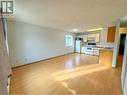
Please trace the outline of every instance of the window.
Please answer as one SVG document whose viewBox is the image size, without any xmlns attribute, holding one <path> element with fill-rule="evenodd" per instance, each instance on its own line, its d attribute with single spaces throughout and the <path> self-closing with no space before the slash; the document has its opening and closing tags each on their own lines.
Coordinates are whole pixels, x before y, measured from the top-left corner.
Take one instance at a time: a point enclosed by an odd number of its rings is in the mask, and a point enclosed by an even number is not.
<svg viewBox="0 0 127 95">
<path fill-rule="evenodd" d="M 73 36 L 71 35 L 66 35 L 65 38 L 65 45 L 68 46 L 73 46 Z"/>
</svg>

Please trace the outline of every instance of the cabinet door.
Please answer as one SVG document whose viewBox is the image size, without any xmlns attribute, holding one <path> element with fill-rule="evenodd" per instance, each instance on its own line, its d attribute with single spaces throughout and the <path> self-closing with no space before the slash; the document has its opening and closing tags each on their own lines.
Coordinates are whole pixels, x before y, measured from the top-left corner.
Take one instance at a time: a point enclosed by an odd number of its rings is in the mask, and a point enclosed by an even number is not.
<svg viewBox="0 0 127 95">
<path fill-rule="evenodd" d="M 113 51 L 111 50 L 102 50 L 104 49 L 100 50 L 99 59 L 99 63 L 102 64 L 106 65 L 107 66 L 112 67 L 112 63 L 113 55 Z"/>
<path fill-rule="evenodd" d="M 86 42 L 87 42 L 87 35 L 84 35 L 83 41 Z"/>
<path fill-rule="evenodd" d="M 88 36 L 88 40 L 95 40 L 96 39 L 96 35 L 94 34 L 89 34 Z"/>
<path fill-rule="evenodd" d="M 98 33 L 96 33 L 96 37 L 95 41 L 98 42 L 100 42 L 100 34 Z"/>
<path fill-rule="evenodd" d="M 114 43 L 115 39 L 115 37 L 116 27 L 114 26 L 110 27 L 108 27 L 107 42 L 109 42 Z"/>
</svg>

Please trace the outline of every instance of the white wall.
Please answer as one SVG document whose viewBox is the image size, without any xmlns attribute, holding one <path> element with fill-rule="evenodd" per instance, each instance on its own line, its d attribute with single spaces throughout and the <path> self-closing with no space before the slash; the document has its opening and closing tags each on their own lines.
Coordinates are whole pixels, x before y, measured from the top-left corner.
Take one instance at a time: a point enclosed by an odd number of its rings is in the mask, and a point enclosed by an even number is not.
<svg viewBox="0 0 127 95">
<path fill-rule="evenodd" d="M 127 66 L 126 69 L 126 74 L 125 81 L 126 79 L 125 84 L 124 91 L 124 95 L 127 95 Z M 126 64 L 127 64 L 127 63 L 126 62 Z"/>
<path fill-rule="evenodd" d="M 112 68 L 113 66 L 115 69 L 116 66 L 117 61 L 116 63 L 117 59 L 117 58 L 119 46 L 119 34 L 120 26 L 120 22 L 119 19 L 116 23 L 116 30 L 115 37 L 114 50 L 113 55 Z"/>
<path fill-rule="evenodd" d="M 65 54 L 70 52 L 74 52 L 74 46 L 70 47 L 66 47 L 65 44 L 65 36 L 67 33 L 67 32 L 50 28 L 43 27 L 29 24 L 18 22 L 8 22 L 8 28 L 9 34 L 8 32 L 9 38 L 9 46 L 11 59 L 12 67 L 13 67 L 26 64 L 37 61 L 53 57 Z"/>
<path fill-rule="evenodd" d="M 123 91 L 123 95 L 127 95 L 127 36 L 126 39 L 126 47 L 124 57 L 123 65 L 122 69 L 122 73 L 121 78 Z M 125 78 L 125 79 L 124 80 L 124 78 Z"/>
<path fill-rule="evenodd" d="M 123 91 L 123 95 L 127 95 L 127 36 L 126 37 L 126 42 L 124 54 L 123 63 L 121 77 L 121 82 Z M 125 34 L 127 35 L 127 33 Z"/>
<path fill-rule="evenodd" d="M 123 95 L 127 95 L 127 82 L 126 80 L 125 82 L 124 93 Z M 125 78 L 127 81 L 127 73 L 126 74 L 126 78 Z M 127 72 L 127 70 L 125 71 Z"/>
</svg>

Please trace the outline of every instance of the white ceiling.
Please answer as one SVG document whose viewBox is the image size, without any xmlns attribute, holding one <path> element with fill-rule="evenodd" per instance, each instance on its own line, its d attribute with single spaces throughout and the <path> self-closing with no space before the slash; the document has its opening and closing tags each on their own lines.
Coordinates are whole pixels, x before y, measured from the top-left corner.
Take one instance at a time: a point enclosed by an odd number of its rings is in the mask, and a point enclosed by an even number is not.
<svg viewBox="0 0 127 95">
<path fill-rule="evenodd" d="M 114 24 L 116 20 L 122 17 L 127 16 L 127 0 L 14 0 L 16 1 L 15 5 L 16 7 L 15 18 L 14 20 L 22 22 L 34 24 L 48 27 L 65 30 L 70 31 L 75 29 L 79 29 L 79 32 L 83 31 L 87 29 L 93 28 L 97 28 L 105 26 Z"/>
</svg>

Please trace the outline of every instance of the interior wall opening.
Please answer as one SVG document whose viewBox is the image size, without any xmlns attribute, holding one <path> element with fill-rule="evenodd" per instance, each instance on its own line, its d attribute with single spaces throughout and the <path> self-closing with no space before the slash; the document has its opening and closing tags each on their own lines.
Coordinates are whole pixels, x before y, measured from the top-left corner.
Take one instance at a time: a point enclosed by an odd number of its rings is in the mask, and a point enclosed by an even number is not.
<svg viewBox="0 0 127 95">
<path fill-rule="evenodd" d="M 127 30 L 127 20 L 122 20 L 120 23 L 119 37 L 119 43 L 118 41 L 119 44 L 118 49 L 117 60 L 116 67 L 122 67 L 123 63 L 124 52 L 125 50 L 126 38 L 127 34 L 126 36 Z"/>
</svg>

